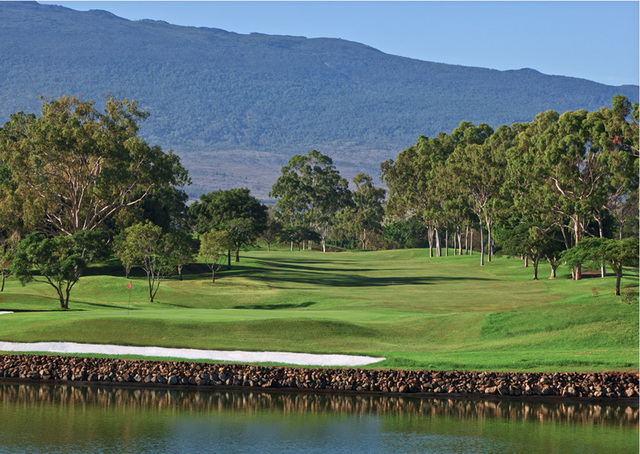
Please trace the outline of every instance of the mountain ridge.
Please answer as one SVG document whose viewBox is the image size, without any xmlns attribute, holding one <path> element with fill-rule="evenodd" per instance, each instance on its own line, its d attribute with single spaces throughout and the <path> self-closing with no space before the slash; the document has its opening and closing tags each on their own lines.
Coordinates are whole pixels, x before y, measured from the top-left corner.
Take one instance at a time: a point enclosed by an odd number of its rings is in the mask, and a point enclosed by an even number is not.
<svg viewBox="0 0 640 454">
<path fill-rule="evenodd" d="M 592 110 L 609 105 L 614 94 L 623 94 L 638 102 L 638 87 L 632 84 L 614 87 L 584 79 L 543 74 L 531 67 L 504 71 L 431 62 L 386 54 L 365 44 L 339 39 L 229 32 L 218 28 L 180 26 L 153 20 L 132 21 L 101 10 L 79 12 L 64 7 L 27 2 L 0 2 L 0 41 L 6 44 L 0 68 L 6 76 L 0 83 L 0 122 L 19 110 L 39 113 L 39 95 L 52 96 L 79 94 L 100 104 L 105 94 L 136 99 L 151 115 L 141 128 L 142 138 L 180 154 L 195 183 L 188 191 L 193 196 L 216 189 L 246 185 L 260 199 L 265 199 L 281 168 L 292 154 L 304 154 L 314 148 L 332 157 L 344 176 L 351 177 L 360 169 L 377 177 L 380 162 L 393 157 L 422 136 L 452 131 L 461 121 L 484 122 L 494 126 L 531 121 L 537 113 L 548 110 Z"/>
</svg>

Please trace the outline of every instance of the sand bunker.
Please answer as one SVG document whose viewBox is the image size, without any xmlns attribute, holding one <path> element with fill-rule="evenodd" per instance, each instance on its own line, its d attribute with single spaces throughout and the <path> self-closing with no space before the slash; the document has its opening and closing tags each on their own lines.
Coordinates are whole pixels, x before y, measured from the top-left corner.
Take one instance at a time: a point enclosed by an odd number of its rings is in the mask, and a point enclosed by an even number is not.
<svg viewBox="0 0 640 454">
<path fill-rule="evenodd" d="M 129 355 L 155 357 L 166 357 L 196 360 L 203 360 L 226 361 L 243 363 L 269 362 L 310 366 L 360 366 L 375 363 L 383 360 L 386 358 L 361 356 L 275 352 L 223 351 L 176 348 L 125 346 L 63 342 L 46 342 L 26 343 L 8 342 L 0 341 L 0 351 L 9 352 L 38 352 L 80 354 Z"/>
</svg>

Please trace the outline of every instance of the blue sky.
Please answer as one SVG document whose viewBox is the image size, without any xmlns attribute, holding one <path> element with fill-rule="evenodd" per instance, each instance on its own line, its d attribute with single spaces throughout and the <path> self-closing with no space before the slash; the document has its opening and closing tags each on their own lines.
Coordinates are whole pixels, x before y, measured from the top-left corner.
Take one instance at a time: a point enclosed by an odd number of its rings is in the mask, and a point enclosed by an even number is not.
<svg viewBox="0 0 640 454">
<path fill-rule="evenodd" d="M 42 3 L 59 4 L 76 10 L 103 9 L 130 20 L 147 19 L 163 20 L 172 24 L 216 28 L 239 33 L 257 32 L 270 34 L 340 38 L 369 45 L 384 52 L 422 60 L 505 70 L 509 69 L 532 68 L 546 74 L 562 75 L 583 78 L 611 85 L 639 84 L 639 1 L 609 2 L 583 1 L 514 2 L 510 1 L 483 2 L 387 1 L 272 2 L 268 1 L 199 1 L 191 2 L 151 1 L 65 2 L 47 1 Z"/>
</svg>

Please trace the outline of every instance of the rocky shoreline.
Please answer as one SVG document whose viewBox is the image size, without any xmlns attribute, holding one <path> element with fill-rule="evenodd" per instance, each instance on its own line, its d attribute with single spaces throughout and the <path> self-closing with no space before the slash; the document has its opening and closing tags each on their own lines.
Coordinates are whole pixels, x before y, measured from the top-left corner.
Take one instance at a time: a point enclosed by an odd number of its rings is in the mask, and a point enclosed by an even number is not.
<svg viewBox="0 0 640 454">
<path fill-rule="evenodd" d="M 639 374 L 635 372 L 616 372 L 582 373 L 573 372 L 551 373 L 528 372 L 524 373 L 500 372 L 401 370 L 383 370 L 344 368 L 305 368 L 166 361 L 132 360 L 40 355 L 0 355 L 0 381 L 12 382 L 57 383 L 88 385 L 171 387 L 202 389 L 259 389 L 263 391 L 295 391 L 329 393 L 346 393 L 443 397 L 463 396 L 470 397 L 541 398 L 572 400 L 605 400 L 637 402 L 639 395 Z"/>
</svg>

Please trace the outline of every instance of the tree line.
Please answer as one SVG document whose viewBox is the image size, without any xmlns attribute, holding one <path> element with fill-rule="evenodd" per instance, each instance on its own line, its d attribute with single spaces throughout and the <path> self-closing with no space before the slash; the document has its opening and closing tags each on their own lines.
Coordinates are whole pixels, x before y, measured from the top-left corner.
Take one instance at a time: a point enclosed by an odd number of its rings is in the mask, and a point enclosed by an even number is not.
<svg viewBox="0 0 640 454">
<path fill-rule="evenodd" d="M 41 116 L 16 112 L 0 130 L 0 266 L 3 282 L 12 273 L 23 283 L 41 280 L 56 289 L 62 309 L 68 308 L 70 292 L 88 265 L 115 255 L 123 265 L 127 277 L 134 266 L 145 270 L 152 302 L 163 279 L 176 273 L 181 280 L 183 267 L 199 256 L 211 270 L 212 283 L 222 267 L 231 268 L 232 255 L 238 263 L 241 249 L 262 239 L 270 250 L 272 242 L 285 243 L 292 249 L 337 247 L 369 249 L 428 246 L 432 254 L 473 253 L 473 231 L 478 233 L 481 265 L 499 249 L 532 260 L 535 279 L 539 260 L 548 260 L 554 273 L 561 259 L 572 265 L 575 279 L 580 279 L 580 266 L 588 260 L 606 263 L 618 274 L 624 264 L 637 262 L 638 110 L 623 96 L 614 97 L 612 107 L 593 112 L 540 113 L 532 122 L 496 128 L 464 122 L 450 134 L 441 133 L 432 138 L 420 136 L 417 143 L 381 165 L 382 178 L 389 191 L 375 185 L 371 176 L 359 172 L 350 185 L 339 173 L 330 158 L 315 150 L 292 157 L 271 189 L 275 205 L 268 208 L 243 188 L 211 192 L 190 205 L 183 187 L 191 182 L 177 155 L 150 145 L 138 136 L 139 125 L 149 116 L 134 100 L 107 98 L 103 110 L 77 96 L 42 100 Z"/>
<path fill-rule="evenodd" d="M 464 121 L 450 134 L 441 133 L 436 137 L 420 137 L 416 144 L 381 165 L 382 175 L 389 189 L 389 196 L 386 206 L 387 214 L 398 217 L 414 214 L 427 229 L 431 249 L 435 246 L 440 256 L 441 232 L 452 232 L 460 246 L 462 233 L 471 226 L 480 233 L 480 264 L 484 265 L 485 255 L 489 261 L 498 246 L 510 254 L 526 257 L 532 261 L 536 280 L 539 260 L 547 260 L 551 266 L 553 278 L 561 260 L 571 262 L 573 279 L 581 279 L 581 265 L 589 258 L 603 264 L 607 262 L 617 270 L 616 258 L 611 257 L 611 250 L 622 248 L 625 263 L 637 262 L 638 164 L 638 104 L 631 105 L 625 96 L 614 96 L 611 108 L 604 107 L 597 111 L 569 111 L 561 114 L 551 111 L 540 113 L 530 122 L 492 128 L 486 124 L 475 125 Z M 590 251 L 581 259 L 567 251 L 576 248 Z M 598 239 L 583 243 L 584 238 Z"/>
</svg>

